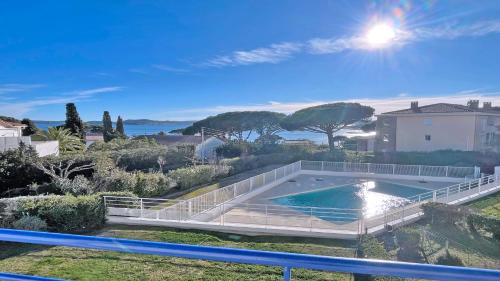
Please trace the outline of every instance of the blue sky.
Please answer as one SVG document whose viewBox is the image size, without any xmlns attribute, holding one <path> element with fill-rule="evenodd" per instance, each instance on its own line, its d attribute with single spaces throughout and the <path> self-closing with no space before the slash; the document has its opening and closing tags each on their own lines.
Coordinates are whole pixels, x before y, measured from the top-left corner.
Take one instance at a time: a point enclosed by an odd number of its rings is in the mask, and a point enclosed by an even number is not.
<svg viewBox="0 0 500 281">
<path fill-rule="evenodd" d="M 104 110 L 128 118 L 192 120 L 230 110 L 274 110 L 288 113 L 303 107 L 328 102 L 353 100 L 372 105 L 380 112 L 408 106 L 410 100 L 419 100 L 422 104 L 442 101 L 463 103 L 471 97 L 500 104 L 500 0 L 407 1 L 263 1 L 88 1 L 0 1 L 0 114 L 42 120 L 64 120 L 64 103 L 75 102 L 84 120 L 99 120 Z M 364 40 L 369 29 L 380 23 L 389 23 L 396 33 L 390 43 L 381 48 L 368 47 Z"/>
</svg>

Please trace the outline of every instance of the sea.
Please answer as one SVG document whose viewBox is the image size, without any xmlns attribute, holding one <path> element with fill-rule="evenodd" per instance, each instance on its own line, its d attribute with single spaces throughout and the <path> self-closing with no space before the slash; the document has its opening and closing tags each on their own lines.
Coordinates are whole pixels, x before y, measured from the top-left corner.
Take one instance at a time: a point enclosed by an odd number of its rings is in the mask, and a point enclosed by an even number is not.
<svg viewBox="0 0 500 281">
<path fill-rule="evenodd" d="M 124 124 L 124 127 L 126 135 L 132 137 L 143 135 L 150 135 L 157 134 L 161 132 L 167 133 L 173 130 L 180 129 L 190 126 L 193 122 L 174 122 L 176 123 L 154 124 Z M 315 133 L 304 131 L 295 131 L 291 132 L 287 131 L 277 133 L 282 137 L 288 140 L 305 139 L 310 140 L 317 144 L 327 144 L 328 142 L 326 134 Z M 369 136 L 371 133 L 366 133 L 358 129 L 342 129 L 335 134 L 338 135 L 342 135 L 347 137 L 364 136 Z M 43 130 L 46 130 L 50 127 L 58 126 L 64 123 L 61 121 L 34 121 L 37 127 Z M 257 133 L 252 133 L 249 138 L 249 140 L 253 140 L 257 137 Z M 114 127 L 117 124 L 113 124 Z"/>
</svg>

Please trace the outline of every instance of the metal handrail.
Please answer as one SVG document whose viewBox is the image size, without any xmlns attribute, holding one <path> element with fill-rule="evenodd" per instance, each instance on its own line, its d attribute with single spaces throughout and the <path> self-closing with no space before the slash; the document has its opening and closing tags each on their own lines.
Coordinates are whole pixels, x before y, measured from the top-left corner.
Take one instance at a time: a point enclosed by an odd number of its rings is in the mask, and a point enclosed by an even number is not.
<svg viewBox="0 0 500 281">
<path fill-rule="evenodd" d="M 19 274 L 9 273 L 4 273 L 0 272 L 0 280 L 5 281 L 65 281 L 62 279 L 51 278 L 36 276 L 32 276 Z"/>
<path fill-rule="evenodd" d="M 438 280 L 468 280 L 491 281 L 500 279 L 500 270 L 496 270 L 412 263 L 377 260 L 334 257 L 278 252 L 203 246 L 145 241 L 116 238 L 89 236 L 6 229 L 0 229 L 0 241 L 83 248 L 142 254 L 146 254 L 213 261 L 263 265 L 284 267 L 283 274 L 285 281 L 290 281 L 292 268 L 298 268 L 337 272 L 401 277 L 404 278 L 420 278 Z"/>
</svg>

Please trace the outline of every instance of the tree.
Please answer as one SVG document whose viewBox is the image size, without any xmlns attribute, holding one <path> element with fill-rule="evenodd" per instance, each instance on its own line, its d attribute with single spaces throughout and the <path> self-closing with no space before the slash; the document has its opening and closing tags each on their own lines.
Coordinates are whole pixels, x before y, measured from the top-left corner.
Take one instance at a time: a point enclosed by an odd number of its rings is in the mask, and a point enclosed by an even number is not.
<svg viewBox="0 0 500 281">
<path fill-rule="evenodd" d="M 121 116 L 118 116 L 117 122 L 116 125 L 116 133 L 121 137 L 125 137 L 126 135 L 125 136 L 124 124 L 122 119 Z"/>
<path fill-rule="evenodd" d="M 61 181 L 70 179 L 73 174 L 80 172 L 91 170 L 95 169 L 95 165 L 93 162 L 89 163 L 82 163 L 78 162 L 74 159 L 67 160 L 60 157 L 57 162 L 52 159 L 48 159 L 41 161 L 35 163 L 35 166 L 53 179 Z"/>
<path fill-rule="evenodd" d="M 69 130 L 72 134 L 77 136 L 81 139 L 85 138 L 84 137 L 84 125 L 81 119 L 74 103 L 69 103 L 67 104 L 66 105 L 66 119 L 64 127 Z"/>
<path fill-rule="evenodd" d="M 35 134 L 38 132 L 38 128 L 37 127 L 32 120 L 28 119 L 29 118 L 25 118 L 20 122 L 23 124 L 27 126 L 24 130 L 23 128 L 23 136 L 30 136 Z"/>
<path fill-rule="evenodd" d="M 59 149 L 60 153 L 64 154 L 78 152 L 82 151 L 85 147 L 80 138 L 74 135 L 67 129 L 59 127 L 50 127 L 47 132 L 37 134 L 43 137 L 47 140 L 55 140 L 59 142 Z"/>
<path fill-rule="evenodd" d="M 372 116 L 373 116 L 374 110 L 372 107 L 360 105 L 359 103 L 332 103 L 306 108 L 298 111 L 287 117 L 281 122 L 281 126 L 285 129 L 291 131 L 303 130 L 318 133 L 326 134 L 328 137 L 328 141 L 330 150 L 334 150 L 334 133 L 350 125 L 359 121 L 366 120 Z"/>
<path fill-rule="evenodd" d="M 361 130 L 365 132 L 374 132 L 376 129 L 376 121 L 372 121 L 370 122 L 365 124 L 361 126 Z"/>
<path fill-rule="evenodd" d="M 204 127 L 217 130 L 222 132 L 230 138 L 235 138 L 240 142 L 247 140 L 253 131 L 257 132 L 259 135 L 274 134 L 281 130 L 280 121 L 286 116 L 279 113 L 264 111 L 245 111 L 241 112 L 228 112 L 213 116 L 207 118 L 196 122 L 191 126 L 184 129 L 182 133 L 185 135 L 190 135 L 201 132 L 201 128 Z"/>
<path fill-rule="evenodd" d="M 46 176 L 37 169 L 34 164 L 39 161 L 37 153 L 33 147 L 27 146 L 22 142 L 21 142 L 18 148 L 5 151 L 6 152 L 0 152 L 0 197 L 16 195 L 24 195 L 28 194 L 28 185 L 35 183 L 41 183 L 47 181 Z"/>
<path fill-rule="evenodd" d="M 114 138 L 114 134 L 112 124 L 111 117 L 108 111 L 104 111 L 103 116 L 103 133 L 104 141 L 107 142 L 108 142 Z"/>
<path fill-rule="evenodd" d="M 280 123 L 286 116 L 285 114 L 273 112 L 265 111 L 260 111 L 258 112 L 253 112 L 250 119 L 248 121 L 250 122 L 250 126 L 253 127 L 257 134 L 259 135 L 256 141 L 261 143 L 268 144 L 274 144 L 281 138 L 276 134 L 283 130 Z"/>
</svg>

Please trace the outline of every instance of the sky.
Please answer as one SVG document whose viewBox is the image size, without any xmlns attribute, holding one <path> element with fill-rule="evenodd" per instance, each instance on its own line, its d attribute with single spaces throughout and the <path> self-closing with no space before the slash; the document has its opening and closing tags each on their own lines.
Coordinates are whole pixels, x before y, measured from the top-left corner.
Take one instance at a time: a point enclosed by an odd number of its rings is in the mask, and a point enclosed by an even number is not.
<svg viewBox="0 0 500 281">
<path fill-rule="evenodd" d="M 195 120 L 227 111 L 256 110 L 270 110 L 290 113 L 301 108 L 330 102 L 355 101 L 375 107 L 376 113 L 409 107 L 410 101 L 417 100 L 423 105 L 437 102 L 464 103 L 470 98 L 500 104 L 500 0 L 409 1 L 340 1 L 257 0 L 251 1 L 212 0 L 208 1 L 38 1 L 6 0 L 0 2 L 0 115 L 39 120 L 64 120 L 64 103 L 75 102 L 83 120 L 100 120 L 104 110 L 110 111 L 113 117 L 120 115 L 126 119 L 146 118 L 160 120 Z M 375 27 L 390 26 L 390 38 L 381 44 L 372 42 L 370 35 Z"/>
</svg>

